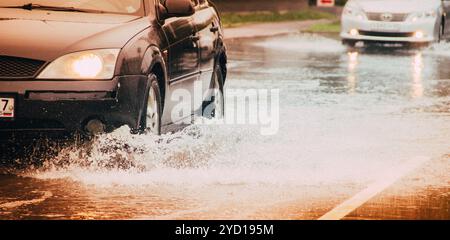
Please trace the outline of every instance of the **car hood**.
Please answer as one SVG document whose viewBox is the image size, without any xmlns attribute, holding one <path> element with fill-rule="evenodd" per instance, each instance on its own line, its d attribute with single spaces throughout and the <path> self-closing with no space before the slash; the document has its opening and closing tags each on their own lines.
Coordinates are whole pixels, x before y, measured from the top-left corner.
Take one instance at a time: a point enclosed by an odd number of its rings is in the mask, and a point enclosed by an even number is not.
<svg viewBox="0 0 450 240">
<path fill-rule="evenodd" d="M 110 48 L 122 48 L 129 40 L 132 37 L 150 25 L 148 19 L 143 17 L 127 15 L 82 13 L 74 12 L 65 12 L 45 11 L 37 10 L 31 11 L 19 9 L 10 9 L 0 8 L 0 55 L 21 57 L 47 61 L 51 61 L 65 54 L 89 49 Z"/>
<path fill-rule="evenodd" d="M 355 4 L 361 7 L 365 12 L 396 13 L 409 13 L 421 11 L 436 10 L 441 4 L 440 0 L 353 0 L 348 4 Z"/>
</svg>

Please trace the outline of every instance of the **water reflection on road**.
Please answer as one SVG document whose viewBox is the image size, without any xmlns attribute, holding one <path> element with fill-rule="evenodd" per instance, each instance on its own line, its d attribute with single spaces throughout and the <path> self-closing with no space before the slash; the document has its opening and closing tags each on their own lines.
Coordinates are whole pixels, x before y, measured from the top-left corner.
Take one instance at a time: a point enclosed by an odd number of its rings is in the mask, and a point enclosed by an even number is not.
<svg viewBox="0 0 450 240">
<path fill-rule="evenodd" d="M 280 130 L 275 136 L 261 136 L 257 126 L 241 125 L 217 126 L 193 125 L 180 132 L 159 137 L 151 136 L 130 136 L 126 127 L 99 138 L 90 146 L 65 147 L 58 156 L 45 159 L 39 155 L 32 162 L 44 161 L 43 166 L 30 164 L 20 171 L 13 167 L 7 167 L 2 171 L 9 173 L 0 177 L 0 218 L 66 218 L 83 219 L 148 218 L 152 219 L 195 218 L 225 218 L 316 219 L 377 181 L 398 172 L 416 159 L 428 159 L 426 163 L 399 176 L 400 180 L 356 210 L 350 218 L 449 218 L 450 114 L 450 44 L 444 43 L 425 49 L 365 49 L 347 50 L 334 38 L 306 34 L 231 41 L 228 45 L 230 55 L 228 89 L 280 89 Z"/>
</svg>

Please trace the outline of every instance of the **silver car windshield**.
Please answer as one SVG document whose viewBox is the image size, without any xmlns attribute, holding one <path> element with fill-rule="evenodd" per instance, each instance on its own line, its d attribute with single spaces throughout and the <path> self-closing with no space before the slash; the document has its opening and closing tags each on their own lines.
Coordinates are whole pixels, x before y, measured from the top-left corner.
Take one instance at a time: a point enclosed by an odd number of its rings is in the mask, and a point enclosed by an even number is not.
<svg viewBox="0 0 450 240">
<path fill-rule="evenodd" d="M 0 0 L 0 7 L 6 7 L 21 8 L 29 10 L 35 10 L 66 11 L 85 11 L 112 13 L 126 14 L 137 15 L 142 15 L 143 11 L 142 0 Z"/>
</svg>

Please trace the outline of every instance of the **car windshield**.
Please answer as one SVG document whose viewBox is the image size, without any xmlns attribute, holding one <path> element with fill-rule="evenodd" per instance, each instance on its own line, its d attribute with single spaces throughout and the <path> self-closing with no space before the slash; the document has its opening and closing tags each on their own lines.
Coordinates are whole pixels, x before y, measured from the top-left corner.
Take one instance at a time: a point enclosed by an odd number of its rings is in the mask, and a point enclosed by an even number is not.
<svg viewBox="0 0 450 240">
<path fill-rule="evenodd" d="M 47 10 L 55 10 L 60 9 L 59 11 L 66 9 L 89 11 L 98 12 L 114 13 L 125 14 L 140 15 L 143 13 L 142 8 L 142 0 L 0 0 L 0 7 L 23 7 L 29 10 L 40 10 L 38 9 Z"/>
</svg>

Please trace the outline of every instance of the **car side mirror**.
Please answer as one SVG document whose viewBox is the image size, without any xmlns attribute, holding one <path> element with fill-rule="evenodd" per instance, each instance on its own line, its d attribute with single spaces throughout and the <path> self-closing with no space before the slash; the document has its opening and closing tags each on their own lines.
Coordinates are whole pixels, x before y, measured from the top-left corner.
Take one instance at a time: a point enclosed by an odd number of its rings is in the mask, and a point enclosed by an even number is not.
<svg viewBox="0 0 450 240">
<path fill-rule="evenodd" d="M 166 0 L 163 5 L 160 6 L 160 16 L 164 19 L 166 19 L 172 17 L 185 17 L 193 15 L 195 12 L 194 5 L 193 5 L 191 0 Z"/>
</svg>

